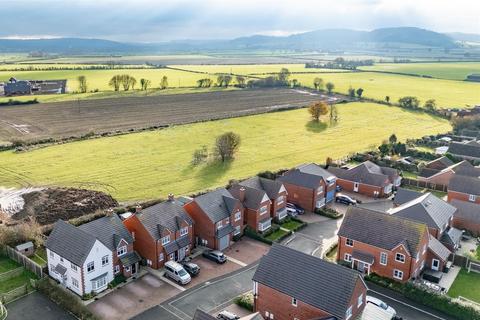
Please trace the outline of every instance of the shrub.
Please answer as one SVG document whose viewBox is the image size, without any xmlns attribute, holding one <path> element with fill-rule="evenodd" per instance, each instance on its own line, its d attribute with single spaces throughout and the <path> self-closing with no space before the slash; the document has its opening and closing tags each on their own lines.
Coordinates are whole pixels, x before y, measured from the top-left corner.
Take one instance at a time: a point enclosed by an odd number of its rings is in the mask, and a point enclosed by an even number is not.
<svg viewBox="0 0 480 320">
<path fill-rule="evenodd" d="M 271 245 L 273 244 L 273 241 L 267 239 L 263 236 L 258 233 L 249 226 L 248 225 L 245 229 L 244 234 L 248 237 L 265 243 Z"/>
<path fill-rule="evenodd" d="M 235 298 L 234 302 L 241 307 L 251 312 L 253 312 L 254 308 L 254 298 L 252 293 L 248 293 L 246 294 L 245 294 L 236 298 Z"/>
<path fill-rule="evenodd" d="M 340 213 L 333 209 L 323 207 L 325 208 L 317 208 L 315 209 L 315 213 L 320 215 L 325 216 L 332 219 L 338 219 L 344 216 Z"/>
</svg>

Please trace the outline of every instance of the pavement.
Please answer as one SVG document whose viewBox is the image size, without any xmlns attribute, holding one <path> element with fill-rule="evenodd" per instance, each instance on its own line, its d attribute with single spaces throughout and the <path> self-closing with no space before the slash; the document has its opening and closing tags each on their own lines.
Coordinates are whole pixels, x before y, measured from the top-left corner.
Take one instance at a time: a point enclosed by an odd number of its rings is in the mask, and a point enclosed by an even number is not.
<svg viewBox="0 0 480 320">
<path fill-rule="evenodd" d="M 75 320 L 76 318 L 53 302 L 49 298 L 38 292 L 34 292 L 6 305 L 8 313 L 7 320 L 39 320 L 37 319 L 46 320 Z"/>
</svg>

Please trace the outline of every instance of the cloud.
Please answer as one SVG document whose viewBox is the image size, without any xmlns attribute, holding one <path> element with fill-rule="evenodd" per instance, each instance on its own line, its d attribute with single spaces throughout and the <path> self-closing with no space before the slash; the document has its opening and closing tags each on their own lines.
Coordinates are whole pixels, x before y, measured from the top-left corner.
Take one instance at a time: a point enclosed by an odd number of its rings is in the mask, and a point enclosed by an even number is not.
<svg viewBox="0 0 480 320">
<path fill-rule="evenodd" d="M 417 26 L 439 31 L 457 31 L 475 33 L 480 33 L 480 1 L 472 0 L 458 0 L 454 1 L 440 0 L 319 0 L 315 1 L 307 0 L 181 0 L 76 0 L 16 0 L 2 3 L 0 26 L 0 36 L 61 36 L 105 38 L 124 41 L 165 41 L 175 39 L 222 39 L 254 34 L 268 34 L 283 35 L 301 31 L 329 28 L 349 28 L 367 30 L 381 27 L 404 26 Z"/>
</svg>

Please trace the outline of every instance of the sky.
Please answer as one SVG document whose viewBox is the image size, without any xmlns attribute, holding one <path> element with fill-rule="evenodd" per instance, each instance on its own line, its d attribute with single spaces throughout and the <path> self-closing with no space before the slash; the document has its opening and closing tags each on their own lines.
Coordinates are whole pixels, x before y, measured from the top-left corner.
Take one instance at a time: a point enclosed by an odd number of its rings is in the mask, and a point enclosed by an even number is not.
<svg viewBox="0 0 480 320">
<path fill-rule="evenodd" d="M 383 27 L 414 26 L 441 32 L 460 32 L 480 34 L 480 0 L 297 0 L 105 0 L 0 0 L 0 38 L 33 38 L 66 37 L 98 38 L 129 42 L 157 42 L 186 39 L 226 39 L 256 34 L 275 35 L 285 35 L 307 31 L 330 28 L 345 28 L 361 30 L 370 30 Z"/>
</svg>

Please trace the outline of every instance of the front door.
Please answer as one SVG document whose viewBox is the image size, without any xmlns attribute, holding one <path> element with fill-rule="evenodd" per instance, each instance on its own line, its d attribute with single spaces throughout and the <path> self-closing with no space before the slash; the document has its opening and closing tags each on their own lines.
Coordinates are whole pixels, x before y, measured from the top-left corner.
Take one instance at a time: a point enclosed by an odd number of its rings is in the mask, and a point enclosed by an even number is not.
<svg viewBox="0 0 480 320">
<path fill-rule="evenodd" d="M 439 268 L 440 264 L 439 260 L 435 259 L 432 259 L 432 270 L 437 271 L 439 271 Z"/>
<path fill-rule="evenodd" d="M 185 249 L 186 249 L 184 246 L 182 249 L 181 247 L 178 251 L 178 261 L 182 261 L 185 257 L 186 253 Z"/>
<path fill-rule="evenodd" d="M 136 273 L 137 269 L 136 271 L 137 267 L 137 264 L 135 263 L 131 265 L 131 273 L 132 275 Z"/>
<path fill-rule="evenodd" d="M 358 192 L 359 190 L 359 183 L 358 182 L 354 182 L 353 192 L 354 190 L 354 192 Z"/>
</svg>

